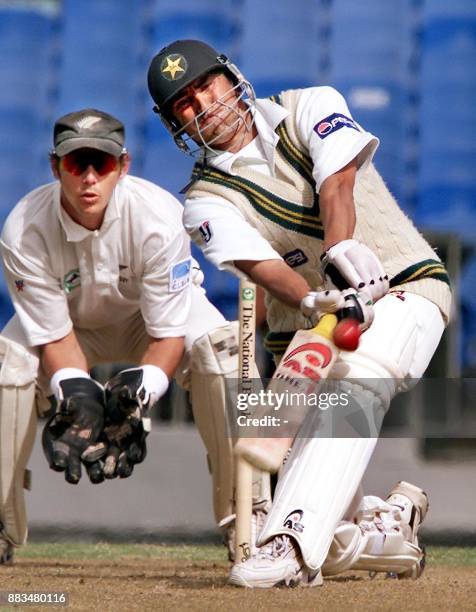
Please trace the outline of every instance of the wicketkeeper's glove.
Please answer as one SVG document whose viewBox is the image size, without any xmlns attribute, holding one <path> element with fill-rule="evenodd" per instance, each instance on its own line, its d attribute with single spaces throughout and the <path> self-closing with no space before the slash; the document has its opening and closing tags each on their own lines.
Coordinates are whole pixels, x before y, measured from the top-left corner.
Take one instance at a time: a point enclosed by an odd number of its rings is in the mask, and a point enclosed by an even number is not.
<svg viewBox="0 0 476 612">
<path fill-rule="evenodd" d="M 85 465 L 91 482 L 96 483 L 103 481 L 102 467 L 99 460 L 106 450 L 104 445 L 96 444 L 104 425 L 104 390 L 100 384 L 89 378 L 72 378 L 63 380 L 59 384 L 61 393 L 56 412 L 50 417 L 44 427 L 42 435 L 42 442 L 44 453 L 51 469 L 65 473 L 66 482 L 77 484 L 81 477 L 81 462 Z"/>
<path fill-rule="evenodd" d="M 106 383 L 106 419 L 104 433 L 108 448 L 104 461 L 104 474 L 106 478 L 113 478 L 117 476 L 123 478 L 131 475 L 135 464 L 140 463 L 145 459 L 147 451 L 146 438 L 151 428 L 150 418 L 148 414 L 149 409 L 159 398 L 161 394 L 150 391 L 150 387 L 146 383 L 146 378 L 154 375 L 160 378 L 159 387 L 164 387 L 164 393 L 168 385 L 167 377 L 160 369 L 153 366 L 144 366 L 122 371 L 117 374 Z"/>
</svg>

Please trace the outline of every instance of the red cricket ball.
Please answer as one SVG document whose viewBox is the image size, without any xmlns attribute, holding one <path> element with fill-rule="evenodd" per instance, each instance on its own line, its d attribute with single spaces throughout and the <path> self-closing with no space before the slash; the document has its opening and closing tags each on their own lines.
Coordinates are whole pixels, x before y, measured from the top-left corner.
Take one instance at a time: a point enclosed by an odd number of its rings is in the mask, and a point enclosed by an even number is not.
<svg viewBox="0 0 476 612">
<path fill-rule="evenodd" d="M 334 344 L 340 349 L 348 351 L 353 351 L 357 349 L 359 345 L 360 333 L 360 325 L 358 321 L 354 319 L 344 319 L 337 324 L 334 330 L 333 337 Z"/>
</svg>

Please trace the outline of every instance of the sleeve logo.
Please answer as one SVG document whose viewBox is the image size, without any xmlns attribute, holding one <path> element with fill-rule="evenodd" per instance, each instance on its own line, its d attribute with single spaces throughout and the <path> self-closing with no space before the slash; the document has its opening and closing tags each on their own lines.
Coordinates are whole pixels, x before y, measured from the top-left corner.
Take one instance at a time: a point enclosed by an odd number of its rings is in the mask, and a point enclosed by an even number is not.
<svg viewBox="0 0 476 612">
<path fill-rule="evenodd" d="M 211 226 L 209 221 L 205 221 L 199 226 L 199 230 L 202 240 L 206 243 L 208 243 L 212 237 L 212 231 Z"/>
<path fill-rule="evenodd" d="M 342 114 L 335 113 L 325 118 L 316 124 L 313 129 L 322 140 L 329 135 L 344 127 L 355 129 L 356 131 L 360 131 L 360 130 L 354 120 Z"/>
<path fill-rule="evenodd" d="M 176 292 L 180 291 L 189 284 L 190 280 L 191 264 L 191 259 L 189 258 L 177 263 L 170 269 L 169 280 L 169 292 Z"/>
</svg>

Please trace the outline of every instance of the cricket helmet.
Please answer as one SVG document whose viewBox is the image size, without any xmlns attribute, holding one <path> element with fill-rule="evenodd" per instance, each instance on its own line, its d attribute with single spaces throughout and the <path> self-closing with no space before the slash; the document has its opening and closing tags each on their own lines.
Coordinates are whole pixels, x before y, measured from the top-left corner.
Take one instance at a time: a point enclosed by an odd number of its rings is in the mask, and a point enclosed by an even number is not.
<svg viewBox="0 0 476 612">
<path fill-rule="evenodd" d="M 222 72 L 232 81 L 234 88 L 240 89 L 249 99 L 254 100 L 255 96 L 252 86 L 243 76 L 236 66 L 223 54 L 219 53 L 209 45 L 199 40 L 178 40 L 165 47 L 153 57 L 148 70 L 148 89 L 155 103 L 153 110 L 160 115 L 165 126 L 171 133 L 180 149 L 186 152 L 192 153 L 181 134 L 181 126 L 175 122 L 171 110 L 171 104 L 180 91 L 189 85 L 196 79 L 211 72 Z"/>
</svg>

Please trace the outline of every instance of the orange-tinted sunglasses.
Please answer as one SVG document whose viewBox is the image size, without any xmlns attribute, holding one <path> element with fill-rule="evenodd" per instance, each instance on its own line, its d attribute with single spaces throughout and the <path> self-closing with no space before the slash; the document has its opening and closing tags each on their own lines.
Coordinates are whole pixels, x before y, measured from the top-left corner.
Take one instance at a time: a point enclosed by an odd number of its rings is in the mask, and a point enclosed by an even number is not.
<svg viewBox="0 0 476 612">
<path fill-rule="evenodd" d="M 62 157 L 60 161 L 64 169 L 69 173 L 75 176 L 79 176 L 85 172 L 89 166 L 93 166 L 96 173 L 100 176 L 104 176 L 115 170 L 118 165 L 118 158 L 108 153 L 99 150 L 91 149 L 78 149 Z"/>
</svg>

